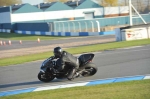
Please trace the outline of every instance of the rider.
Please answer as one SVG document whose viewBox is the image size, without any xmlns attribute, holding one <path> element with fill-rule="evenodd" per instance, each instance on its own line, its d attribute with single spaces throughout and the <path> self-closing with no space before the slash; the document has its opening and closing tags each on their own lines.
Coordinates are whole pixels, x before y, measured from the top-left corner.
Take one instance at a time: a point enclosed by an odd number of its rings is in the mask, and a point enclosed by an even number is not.
<svg viewBox="0 0 150 99">
<path fill-rule="evenodd" d="M 68 75 L 67 76 L 68 80 L 72 80 L 73 79 L 77 69 L 79 68 L 79 62 L 77 57 L 75 57 L 71 54 L 65 51 L 63 51 L 61 47 L 58 47 L 54 48 L 54 52 L 53 50 L 55 58 L 59 58 L 60 59 L 59 63 L 60 61 L 60 65 L 57 70 L 60 71 L 62 71 L 64 69 L 65 65 L 71 66 L 71 70 L 70 70 Z"/>
</svg>

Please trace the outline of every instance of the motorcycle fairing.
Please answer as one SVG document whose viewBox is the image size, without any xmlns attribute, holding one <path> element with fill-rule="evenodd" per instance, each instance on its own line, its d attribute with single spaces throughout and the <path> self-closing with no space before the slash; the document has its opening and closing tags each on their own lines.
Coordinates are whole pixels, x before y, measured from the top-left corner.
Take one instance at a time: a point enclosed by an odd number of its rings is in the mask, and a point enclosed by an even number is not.
<svg viewBox="0 0 150 99">
<path fill-rule="evenodd" d="M 89 61 L 92 61 L 93 57 L 94 59 L 94 54 L 90 53 L 88 54 L 82 54 L 80 57 L 79 55 L 79 59 L 78 57 L 79 61 L 80 65 L 81 65 Z"/>
</svg>

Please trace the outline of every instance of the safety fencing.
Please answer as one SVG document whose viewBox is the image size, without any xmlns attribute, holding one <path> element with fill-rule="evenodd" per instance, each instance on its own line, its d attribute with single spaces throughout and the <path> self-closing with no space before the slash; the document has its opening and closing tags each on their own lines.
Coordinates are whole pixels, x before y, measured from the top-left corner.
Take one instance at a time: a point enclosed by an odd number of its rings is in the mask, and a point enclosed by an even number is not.
<svg viewBox="0 0 150 99">
<path fill-rule="evenodd" d="M 49 31 L 62 32 L 94 32 L 107 31 L 114 30 L 115 27 L 121 26 L 125 26 L 129 25 L 130 21 L 129 23 L 130 19 L 129 21 L 129 16 L 122 16 L 118 17 L 114 17 L 104 18 L 100 18 L 89 20 L 82 20 L 66 21 L 55 21 L 53 24 L 55 25 L 53 26 L 51 22 L 49 25 Z M 140 18 L 137 18 L 133 19 L 133 24 L 135 25 L 139 24 L 143 24 L 142 20 Z M 142 16 L 147 23 L 150 23 L 150 14 L 146 14 L 142 15 Z"/>
<path fill-rule="evenodd" d="M 12 31 L 9 29 L 0 29 L 0 32 L 10 33 Z"/>
<path fill-rule="evenodd" d="M 115 33 L 115 31 L 111 31 L 99 32 L 49 32 L 35 31 L 15 31 L 15 33 L 22 34 L 26 34 L 30 35 L 28 34 L 35 35 L 44 35 L 57 36 L 90 36 L 103 35 L 114 35 Z"/>
<path fill-rule="evenodd" d="M 127 25 L 129 22 L 128 23 L 129 19 L 126 17 L 113 17 L 111 18 L 101 18 L 89 20 L 82 20 L 66 21 L 60 21 L 54 22 L 54 31 L 57 32 L 67 32 L 65 31 L 70 32 L 98 32 L 103 31 L 104 26 L 106 29 L 106 27 L 115 26 L 123 25 Z M 108 30 L 112 30 L 114 29 L 110 29 Z M 48 25 L 51 26 L 52 26 L 53 25 Z M 52 29 L 49 30 L 52 31 Z M 53 27 L 49 27 L 51 28 Z"/>
</svg>

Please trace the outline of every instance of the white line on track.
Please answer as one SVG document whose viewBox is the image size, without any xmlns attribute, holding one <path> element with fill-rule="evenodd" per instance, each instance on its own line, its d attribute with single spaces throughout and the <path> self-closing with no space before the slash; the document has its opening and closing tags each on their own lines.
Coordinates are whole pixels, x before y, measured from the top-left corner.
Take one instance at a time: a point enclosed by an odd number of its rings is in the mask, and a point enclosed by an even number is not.
<svg viewBox="0 0 150 99">
<path fill-rule="evenodd" d="M 141 51 L 145 51 L 149 50 L 150 52 L 150 49 L 138 49 L 140 50 L 136 49 L 138 50 L 130 50 L 117 52 L 116 51 L 109 53 L 103 53 L 105 52 L 99 54 L 103 55 L 114 54 L 118 53 L 131 52 Z"/>
<path fill-rule="evenodd" d="M 121 48 L 118 49 L 130 49 L 142 47 L 144 46 L 135 46 L 131 47 Z"/>
</svg>

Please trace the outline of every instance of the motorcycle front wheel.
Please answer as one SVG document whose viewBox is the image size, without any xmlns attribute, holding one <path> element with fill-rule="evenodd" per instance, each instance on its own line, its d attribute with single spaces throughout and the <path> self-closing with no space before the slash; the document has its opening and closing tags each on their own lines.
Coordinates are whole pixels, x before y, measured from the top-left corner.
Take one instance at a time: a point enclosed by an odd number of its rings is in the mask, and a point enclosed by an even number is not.
<svg viewBox="0 0 150 99">
<path fill-rule="evenodd" d="M 39 72 L 38 75 L 38 79 L 43 82 L 48 82 L 52 81 L 55 77 L 54 75 L 50 74 L 46 74 L 42 72 Z"/>
</svg>

